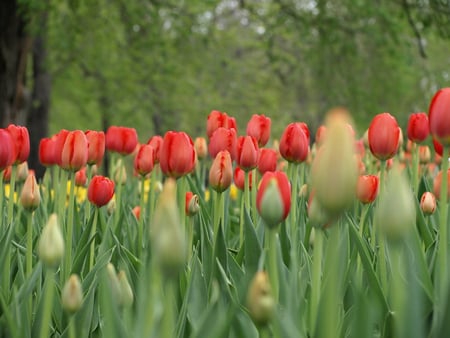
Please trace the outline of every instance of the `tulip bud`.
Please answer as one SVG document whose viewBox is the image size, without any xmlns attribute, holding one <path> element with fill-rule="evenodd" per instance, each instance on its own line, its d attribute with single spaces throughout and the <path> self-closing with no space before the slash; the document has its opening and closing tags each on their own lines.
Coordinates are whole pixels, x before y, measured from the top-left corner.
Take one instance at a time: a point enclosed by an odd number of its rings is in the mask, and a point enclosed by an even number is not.
<svg viewBox="0 0 450 338">
<path fill-rule="evenodd" d="M 185 212 L 187 216 L 192 216 L 197 214 L 200 208 L 199 203 L 199 199 L 197 195 L 189 191 L 190 192 L 186 192 L 185 205 Z"/>
<path fill-rule="evenodd" d="M 259 151 L 258 144 L 255 138 L 251 136 L 240 136 L 237 141 L 237 154 L 236 161 L 239 166 L 245 171 L 249 171 L 253 169 L 257 166 L 258 160 L 258 155 Z"/>
<path fill-rule="evenodd" d="M 231 157 L 228 151 L 224 150 L 219 152 L 216 156 L 210 168 L 209 177 L 209 184 L 212 188 L 218 192 L 222 192 L 229 188 L 231 184 L 233 174 L 232 169 Z"/>
<path fill-rule="evenodd" d="M 267 172 L 263 175 L 257 194 L 257 198 L 256 202 L 258 211 L 261 217 L 269 228 L 273 228 L 275 227 L 286 218 L 290 210 L 291 202 L 291 189 L 289 181 L 285 173 L 276 171 L 278 172 Z"/>
<path fill-rule="evenodd" d="M 214 131 L 214 132 L 210 138 L 208 149 L 209 154 L 211 158 L 215 158 L 220 151 L 227 150 L 230 154 L 232 161 L 237 157 L 237 138 L 235 129 L 229 129 L 221 127 Z"/>
<path fill-rule="evenodd" d="M 276 171 L 278 159 L 278 155 L 276 151 L 274 149 L 264 148 L 259 150 L 259 154 L 258 163 L 257 167 L 260 174 L 262 175 L 267 171 Z"/>
<path fill-rule="evenodd" d="M 113 172 L 114 181 L 116 184 L 120 184 L 122 185 L 126 183 L 127 181 L 127 174 L 126 169 L 121 159 L 119 159 L 116 164 L 115 168 Z"/>
<path fill-rule="evenodd" d="M 34 174 L 29 174 L 23 186 L 22 191 L 20 197 L 20 202 L 24 208 L 24 209 L 29 211 L 33 211 L 39 206 L 41 199 L 39 187 Z"/>
<path fill-rule="evenodd" d="M 23 126 L 18 126 L 11 123 L 6 129 L 9 133 L 11 137 L 14 156 L 13 155 L 14 160 L 13 163 L 17 164 L 27 161 L 30 151 L 30 144 L 29 133 L 27 128 Z"/>
<path fill-rule="evenodd" d="M 107 278 L 108 278 L 110 289 L 112 296 L 117 302 L 117 304 L 121 304 L 122 300 L 122 289 L 115 269 L 113 264 L 112 263 L 108 263 L 106 267 Z"/>
<path fill-rule="evenodd" d="M 157 135 L 153 136 L 147 141 L 147 144 L 152 146 L 154 150 L 154 164 L 156 164 L 160 162 L 160 156 L 163 140 L 163 139 L 161 136 Z"/>
<path fill-rule="evenodd" d="M 89 130 L 85 132 L 88 143 L 88 158 L 87 163 L 91 165 L 99 163 L 102 161 L 105 151 L 105 141 L 106 143 L 105 133 L 102 131 L 97 131 Z"/>
<path fill-rule="evenodd" d="M 257 142 L 259 147 L 266 145 L 270 137 L 271 127 L 271 119 L 264 115 L 260 115 L 254 114 L 248 122 L 246 131 L 247 135 L 251 136 L 255 138 Z"/>
<path fill-rule="evenodd" d="M 3 129 L 0 129 L 0 144 L 2 145 L 0 148 L 0 172 L 7 168 L 7 167 L 12 165 L 14 161 L 15 149 L 12 138 L 10 134 L 7 130 Z"/>
<path fill-rule="evenodd" d="M 422 145 L 418 147 L 419 159 L 420 164 L 426 164 L 430 163 L 431 159 L 431 154 L 429 146 L 426 145 Z"/>
<path fill-rule="evenodd" d="M 358 164 L 354 155 L 355 151 L 353 134 L 349 131 L 348 122 L 340 116 L 329 120 L 331 121 L 327 126 L 327 136 L 323 144 L 320 148 L 313 162 L 311 176 L 312 186 L 315 191 L 316 197 L 321 206 L 325 209 L 327 213 L 334 215 L 338 214 L 351 206 L 355 198 L 355 193 L 358 176 Z"/>
<path fill-rule="evenodd" d="M 108 178 L 100 175 L 95 175 L 92 179 L 89 185 L 88 190 L 88 198 L 90 202 L 98 207 L 101 207 L 109 203 L 114 194 L 114 182 Z"/>
<path fill-rule="evenodd" d="M 237 188 L 244 192 L 245 188 L 245 172 L 238 166 L 237 165 L 234 171 L 233 178 L 235 184 Z M 249 190 L 252 190 L 252 179 L 253 173 L 254 172 L 250 171 L 248 176 L 248 180 Z"/>
<path fill-rule="evenodd" d="M 203 137 L 197 137 L 194 141 L 194 148 L 195 148 L 198 159 L 201 160 L 205 158 L 207 156 L 208 152 L 206 139 Z"/>
<path fill-rule="evenodd" d="M 152 221 L 150 225 L 150 235 L 152 243 L 151 247 L 156 261 L 160 267 L 164 275 L 168 277 L 172 277 L 176 276 L 178 272 L 184 265 L 186 261 L 186 247 L 185 236 L 181 228 L 181 224 L 179 218 L 179 212 L 176 197 L 176 184 L 175 180 L 170 178 L 165 181 L 163 189 L 158 199 Z"/>
<path fill-rule="evenodd" d="M 68 133 L 63 146 L 61 156 L 61 167 L 66 170 L 75 171 L 80 169 L 87 164 L 88 156 L 88 142 L 86 136 L 83 132 L 79 130 L 75 130 Z"/>
<path fill-rule="evenodd" d="M 144 144 L 139 147 L 139 150 L 135 157 L 134 164 L 134 168 L 138 174 L 139 173 L 142 177 L 152 172 L 154 165 L 154 148 L 150 145 Z"/>
<path fill-rule="evenodd" d="M 119 126 L 110 126 L 107 131 L 105 137 L 105 146 L 109 151 L 116 152 L 123 155 L 128 155 L 132 153 L 135 149 L 138 143 L 138 139 L 137 132 L 134 128 L 130 128 Z"/>
<path fill-rule="evenodd" d="M 29 172 L 28 165 L 27 161 L 18 164 L 17 169 L 17 182 L 24 182 L 27 178 L 29 176 Z"/>
<path fill-rule="evenodd" d="M 400 135 L 400 129 L 395 118 L 388 113 L 383 113 L 375 116 L 369 127 L 368 134 L 369 149 L 375 157 L 380 160 L 387 160 L 391 158 L 396 154 L 399 147 Z"/>
<path fill-rule="evenodd" d="M 114 194 L 112 199 L 108 202 L 106 207 L 107 211 L 108 214 L 111 215 L 115 212 L 116 208 L 116 202 L 114 196 Z"/>
<path fill-rule="evenodd" d="M 64 242 L 58 221 L 58 218 L 56 214 L 52 214 L 49 219 L 47 223 L 43 229 L 39 240 L 38 251 L 39 258 L 43 261 L 44 264 L 50 267 L 56 267 L 60 262 L 64 254 Z"/>
<path fill-rule="evenodd" d="M 377 226 L 381 227 L 382 232 L 386 235 L 388 239 L 394 242 L 402 238 L 410 232 L 413 228 L 415 223 L 416 217 L 415 205 L 411 189 L 406 179 L 396 167 L 388 173 L 386 186 L 383 192 L 379 197 L 378 203 L 374 218 Z"/>
<path fill-rule="evenodd" d="M 379 177 L 375 175 L 361 175 L 358 180 L 356 193 L 358 200 L 365 204 L 372 203 L 378 195 L 379 185 Z"/>
<path fill-rule="evenodd" d="M 65 284 L 61 293 L 61 301 L 63 309 L 70 314 L 73 314 L 78 311 L 81 307 L 83 303 L 83 297 L 82 286 L 79 278 L 77 274 L 72 274 L 69 278 Z"/>
<path fill-rule="evenodd" d="M 234 119 L 228 116 L 226 113 L 215 110 L 214 110 L 208 115 L 207 120 L 207 126 L 206 126 L 208 138 L 211 138 L 213 134 L 217 129 L 222 127 L 226 129 L 232 129 L 232 128 L 236 130 L 236 125 Z"/>
<path fill-rule="evenodd" d="M 430 132 L 435 140 L 436 140 L 441 144 L 448 147 L 450 144 L 450 88 L 442 88 L 436 92 L 432 99 L 429 107 L 429 111 L 428 116 L 429 122 Z"/>
<path fill-rule="evenodd" d="M 307 159 L 309 151 L 309 132 L 306 124 L 302 123 L 292 123 L 287 126 L 282 135 L 280 142 L 279 150 L 282 157 L 289 162 L 298 163 L 304 162 Z"/>
<path fill-rule="evenodd" d="M 128 281 L 125 271 L 121 270 L 118 274 L 118 278 L 119 284 L 121 291 L 121 300 L 120 305 L 121 305 L 128 308 L 129 306 L 130 308 L 133 303 L 134 299 L 134 295 L 131 287 Z"/>
<path fill-rule="evenodd" d="M 189 174 L 194 170 L 196 155 L 193 143 L 189 135 L 183 132 L 168 131 L 165 135 L 164 138 L 160 155 L 160 166 L 163 173 L 169 177 L 176 178 Z"/>
<path fill-rule="evenodd" d="M 424 192 L 421 197 L 420 201 L 420 205 L 422 212 L 426 215 L 430 215 L 434 213 L 436 208 L 436 198 L 434 194 L 430 192 Z"/>
<path fill-rule="evenodd" d="M 273 297 L 269 280 L 267 273 L 263 271 L 258 271 L 251 282 L 248 291 L 246 304 L 247 303 L 249 314 L 252 319 L 257 326 L 264 326 L 268 324 L 271 320 L 273 318 L 276 305 L 275 301 Z"/>
<path fill-rule="evenodd" d="M 428 117 L 426 113 L 421 112 L 419 113 L 415 113 L 411 114 L 408 120 L 407 131 L 407 136 L 409 140 L 416 143 L 420 143 L 425 141 L 430 133 Z"/>
<path fill-rule="evenodd" d="M 75 185 L 79 187 L 83 187 L 85 186 L 87 182 L 86 167 L 83 167 L 75 173 Z"/>
<path fill-rule="evenodd" d="M 137 206 L 133 208 L 132 211 L 133 214 L 138 221 L 140 218 L 141 209 L 140 206 Z"/>
</svg>

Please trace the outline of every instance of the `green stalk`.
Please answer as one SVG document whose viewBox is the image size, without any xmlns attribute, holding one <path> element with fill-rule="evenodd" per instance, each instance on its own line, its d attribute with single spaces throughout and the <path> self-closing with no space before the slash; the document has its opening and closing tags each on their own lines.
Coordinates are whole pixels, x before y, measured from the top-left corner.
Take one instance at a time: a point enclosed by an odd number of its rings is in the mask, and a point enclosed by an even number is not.
<svg viewBox="0 0 450 338">
<path fill-rule="evenodd" d="M 440 194 L 439 209 L 439 238 L 437 258 L 438 265 L 438 271 L 437 275 L 438 281 L 437 293 L 436 298 L 437 298 L 436 303 L 443 304 L 442 297 L 445 295 L 448 279 L 448 228 L 447 228 L 448 200 L 447 196 L 448 192 L 448 180 L 447 173 L 449 166 L 448 160 L 449 154 L 449 148 L 444 146 L 442 160 L 442 177 Z"/>
<path fill-rule="evenodd" d="M 76 332 L 75 320 L 75 316 L 73 315 L 71 315 L 69 319 L 68 330 L 69 328 L 69 338 L 75 338 L 77 337 Z"/>
<path fill-rule="evenodd" d="M 157 179 L 156 171 L 157 167 L 154 167 L 151 173 L 150 180 L 150 187 L 148 200 L 147 209 L 146 219 L 150 220 L 151 217 L 153 217 L 154 204 L 155 196 L 155 182 Z"/>
<path fill-rule="evenodd" d="M 17 165 L 13 165 L 12 168 L 10 182 L 10 186 L 8 206 L 7 220 L 6 224 L 12 227 L 14 200 L 15 183 L 17 170 Z M 6 249 L 5 259 L 3 269 L 3 284 L 4 290 L 10 290 L 11 263 L 11 250 L 10 243 L 6 243 L 7 248 Z"/>
<path fill-rule="evenodd" d="M 0 212 L 1 222 L 0 222 L 3 226 L 3 219 L 4 211 L 3 213 L 4 195 L 4 185 L 3 178 L 4 170 L 0 171 Z"/>
<path fill-rule="evenodd" d="M 53 303 L 55 283 L 54 278 L 54 272 L 52 268 L 46 268 L 45 287 L 43 296 L 44 298 L 42 319 L 39 337 L 42 338 L 46 338 L 50 337 L 49 332 L 51 325 L 52 320 L 51 315 Z"/>
<path fill-rule="evenodd" d="M 67 224 L 66 233 L 65 257 L 64 274 L 63 273 L 64 280 L 67 280 L 71 270 L 72 258 L 73 225 L 74 221 L 74 203 L 75 173 L 70 171 L 69 176 L 70 186 L 68 212 Z"/>
<path fill-rule="evenodd" d="M 165 286 L 164 312 L 162 322 L 163 320 L 162 327 L 163 330 L 162 335 L 163 338 L 173 338 L 174 336 L 176 320 L 175 307 L 175 285 L 172 280 L 168 280 Z"/>
<path fill-rule="evenodd" d="M 251 210 L 252 215 L 252 219 L 255 225 L 256 223 L 257 215 L 256 202 L 257 188 L 256 190 L 257 182 L 256 184 L 258 174 L 257 170 L 253 169 L 251 172 L 252 184 L 252 189 L 249 188 L 251 197 L 251 205 L 252 207 L 248 210 Z"/>
<path fill-rule="evenodd" d="M 364 239 L 365 222 L 368 211 L 370 207 L 370 204 L 365 204 L 363 207 L 361 214 L 359 226 L 359 234 L 362 240 L 363 239 Z M 363 275 L 363 271 L 361 259 L 359 255 L 358 255 L 356 272 L 358 276 L 358 281 L 360 282 L 360 286 L 362 286 Z"/>
<path fill-rule="evenodd" d="M 17 171 L 17 166 L 15 163 L 12 167 L 11 174 L 10 183 L 9 200 L 8 207 L 7 220 L 7 224 L 11 224 L 13 217 L 14 197 L 16 179 Z"/>
<path fill-rule="evenodd" d="M 67 190 L 68 172 L 64 170 L 60 169 L 59 182 L 58 180 L 59 188 L 59 194 L 54 193 L 57 195 L 57 207 L 58 212 L 57 212 L 60 219 L 60 224 L 65 224 L 65 205 L 67 198 Z"/>
<path fill-rule="evenodd" d="M 240 220 L 239 243 L 239 248 L 242 248 L 244 240 L 244 208 L 245 202 L 244 197 L 241 193 L 241 197 L 240 214 Z"/>
<path fill-rule="evenodd" d="M 244 212 L 246 211 L 250 213 L 250 201 L 249 180 L 249 172 L 245 171 L 244 174 L 244 186 L 243 205 L 244 207 L 242 211 L 242 217 Z M 240 225 L 240 236 L 239 245 L 240 249 L 243 245 L 244 241 L 244 224 L 241 220 Z"/>
<path fill-rule="evenodd" d="M 141 182 L 140 203 L 140 215 L 138 223 L 138 228 L 137 249 L 137 257 L 141 259 L 142 250 L 144 243 L 143 244 L 144 223 L 144 219 L 146 214 L 145 205 L 145 177 L 142 177 Z"/>
<path fill-rule="evenodd" d="M 192 257 L 193 245 L 194 229 L 193 231 L 194 221 L 194 217 L 196 216 L 191 216 L 187 218 L 187 226 L 186 224 L 187 229 L 187 233 L 188 253 L 188 261 L 189 263 Z"/>
<path fill-rule="evenodd" d="M 89 271 L 91 271 L 94 265 L 95 249 L 95 238 L 94 238 L 91 243 L 90 248 L 90 254 L 89 267 Z M 94 216 L 91 232 L 91 238 L 95 236 L 97 231 L 96 229 L 97 225 L 99 208 L 96 207 L 94 211 Z"/>
<path fill-rule="evenodd" d="M 315 228 L 315 233 L 313 253 L 313 260 L 311 288 L 310 313 L 310 323 L 311 337 L 315 337 L 316 325 L 316 320 L 318 316 L 319 305 L 320 299 L 321 286 L 322 270 L 322 265 L 324 233 L 322 228 Z"/>
<path fill-rule="evenodd" d="M 177 181 L 177 192 L 179 200 L 178 205 L 179 203 L 180 221 L 181 221 L 182 229 L 185 229 L 185 220 L 186 216 L 185 209 L 186 187 L 186 176 L 181 176 Z"/>
<path fill-rule="evenodd" d="M 418 192 L 419 178 L 418 180 L 419 170 L 419 160 L 418 145 L 415 143 L 413 143 L 412 160 L 412 179 L 413 191 L 416 196 Z"/>
<path fill-rule="evenodd" d="M 117 168 L 118 176 L 117 188 L 115 197 L 116 207 L 114 214 L 113 231 L 114 233 L 116 229 L 117 228 L 122 210 L 121 206 L 122 206 L 121 198 L 123 185 L 121 181 L 122 181 L 122 170 L 123 162 L 119 160 L 119 168 Z"/>
<path fill-rule="evenodd" d="M 215 247 L 219 230 L 220 223 L 222 216 L 224 213 L 224 202 L 223 193 L 219 192 L 215 192 L 215 199 L 214 214 L 213 212 L 214 218 L 214 229 L 213 227 L 214 233 L 214 247 Z"/>
<path fill-rule="evenodd" d="M 91 204 L 89 203 L 85 203 L 85 222 L 84 222 L 86 225 L 90 216 Z M 92 178 L 92 165 L 88 165 L 87 168 L 87 186 L 88 188 Z"/>
<path fill-rule="evenodd" d="M 33 221 L 33 212 L 27 212 L 27 236 L 26 257 L 26 276 L 28 279 L 31 275 L 32 271 L 32 267 L 33 245 L 33 229 L 32 225 Z"/>
<path fill-rule="evenodd" d="M 271 285 L 275 302 L 278 303 L 279 295 L 279 281 L 277 259 L 277 233 L 278 233 L 277 229 L 268 229 L 266 226 L 266 231 L 265 233 L 267 237 L 266 248 L 268 251 L 269 260 L 268 264 L 268 268 L 269 278 Z"/>
</svg>

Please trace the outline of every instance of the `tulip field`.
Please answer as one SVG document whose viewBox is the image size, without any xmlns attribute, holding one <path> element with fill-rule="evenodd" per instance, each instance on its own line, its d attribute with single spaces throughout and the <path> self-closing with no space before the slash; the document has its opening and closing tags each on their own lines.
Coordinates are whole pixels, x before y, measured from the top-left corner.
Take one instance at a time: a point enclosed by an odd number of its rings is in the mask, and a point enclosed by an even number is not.
<svg viewBox="0 0 450 338">
<path fill-rule="evenodd" d="M 306 337 L 394 337 L 399 338 L 446 337 L 450 331 L 449 216 L 450 87 L 437 91 L 427 112 L 411 113 L 407 127 L 402 130 L 391 113 L 377 113 L 365 131 L 353 128 L 350 113 L 341 107 L 331 110 L 320 127 L 313 134 L 306 123 L 295 121 L 289 124 L 281 135 L 271 135 L 271 118 L 255 114 L 243 129 L 232 116 L 216 110 L 205 116 L 206 134 L 192 136 L 180 131 L 169 131 L 163 136 L 150 136 L 142 145 L 134 128 L 113 125 L 106 131 L 63 130 L 39 143 L 39 160 L 46 167 L 45 176 L 37 179 L 27 164 L 30 148 L 28 129 L 14 124 L 0 130 L 0 263 L 0 337 L 26 338 L 31 337 L 194 337 L 199 338 Z M 108 169 L 102 164 L 108 155 Z"/>
</svg>

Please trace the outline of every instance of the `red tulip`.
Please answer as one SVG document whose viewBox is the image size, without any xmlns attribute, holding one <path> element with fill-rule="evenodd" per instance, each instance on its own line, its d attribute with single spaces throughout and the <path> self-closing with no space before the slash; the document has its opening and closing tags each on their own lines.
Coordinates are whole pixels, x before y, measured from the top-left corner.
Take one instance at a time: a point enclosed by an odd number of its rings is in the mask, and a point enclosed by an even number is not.
<svg viewBox="0 0 450 338">
<path fill-rule="evenodd" d="M 154 155 L 155 151 L 153 147 L 152 146 L 147 144 L 144 144 L 139 147 L 139 150 L 135 157 L 134 162 L 134 168 L 136 172 L 143 176 L 144 176 L 152 172 L 154 165 Z"/>
<path fill-rule="evenodd" d="M 275 172 L 266 172 L 262 177 L 259 188 L 257 192 L 257 198 L 256 203 L 257 209 L 261 217 L 265 222 L 268 227 L 272 228 L 276 226 L 286 218 L 290 210 L 291 202 L 291 187 L 287 175 L 283 172 L 277 171 Z"/>
<path fill-rule="evenodd" d="M 170 131 L 165 134 L 160 155 L 160 164 L 162 172 L 166 175 L 174 178 L 178 178 L 192 172 L 195 166 L 196 156 L 192 140 L 186 133 Z"/>
<path fill-rule="evenodd" d="M 316 145 L 320 146 L 324 141 L 326 133 L 326 126 L 324 125 L 320 125 L 322 126 L 319 126 L 316 132 L 315 139 L 315 141 Z"/>
<path fill-rule="evenodd" d="M 268 171 L 275 171 L 277 167 L 278 154 L 277 153 L 274 149 L 264 148 L 260 149 L 257 168 L 261 175 Z"/>
<path fill-rule="evenodd" d="M 244 191 L 245 187 L 245 171 L 238 166 L 237 166 L 234 171 L 233 178 L 234 184 L 235 182 L 236 187 L 242 191 Z M 249 175 L 249 190 L 253 189 L 252 188 L 252 179 L 253 173 L 254 172 L 250 171 L 248 177 Z"/>
<path fill-rule="evenodd" d="M 24 162 L 27 160 L 30 152 L 30 142 L 28 130 L 26 127 L 11 124 L 7 127 L 7 131 L 10 133 L 13 144 L 14 154 L 14 163 L 16 164 Z"/>
<path fill-rule="evenodd" d="M 105 133 L 102 131 L 97 131 L 89 130 L 85 132 L 88 143 L 88 159 L 87 163 L 91 165 L 95 164 L 99 164 L 102 160 L 105 152 Z"/>
<path fill-rule="evenodd" d="M 0 129 L 0 145 L 1 143 L 0 150 L 0 172 L 12 165 L 15 159 L 15 152 L 14 148 L 13 141 L 10 134 L 7 130 L 3 129 Z"/>
<path fill-rule="evenodd" d="M 63 146 L 61 156 L 61 167 L 66 170 L 72 171 L 76 171 L 82 168 L 87 164 L 88 154 L 88 148 L 87 139 L 84 133 L 80 130 L 76 130 L 68 133 Z"/>
<path fill-rule="evenodd" d="M 410 115 L 408 122 L 407 129 L 407 133 L 408 139 L 416 143 L 420 143 L 426 140 L 430 132 L 429 128 L 429 124 L 428 117 L 426 113 L 421 112 L 419 113 L 415 113 Z"/>
<path fill-rule="evenodd" d="M 443 156 L 443 147 L 441 143 L 434 138 L 433 139 L 433 144 L 436 155 L 437 153 L 439 156 Z"/>
<path fill-rule="evenodd" d="M 433 214 L 436 208 L 436 198 L 433 193 L 429 192 L 424 192 L 421 197 L 420 201 L 420 205 L 422 212 L 426 215 L 428 215 Z"/>
<path fill-rule="evenodd" d="M 215 110 L 214 110 L 208 115 L 206 128 L 207 130 L 207 135 L 209 139 L 218 128 L 222 127 L 226 129 L 235 129 L 237 133 L 236 123 L 234 119 L 230 117 L 225 113 Z"/>
<path fill-rule="evenodd" d="M 157 135 L 156 135 L 152 137 L 147 141 L 147 144 L 151 145 L 154 149 L 154 162 L 155 164 L 159 163 L 161 149 L 163 141 L 163 139 L 161 136 Z"/>
<path fill-rule="evenodd" d="M 306 135 L 307 126 L 303 123 L 291 123 L 285 129 L 280 140 L 280 144 L 279 148 L 281 156 L 289 162 L 299 163 L 303 162 L 307 159 L 309 151 L 309 131 Z"/>
<path fill-rule="evenodd" d="M 127 155 L 133 153 L 138 143 L 138 139 L 136 129 L 119 126 L 112 126 L 107 129 L 106 135 L 106 148 L 110 151 L 119 153 L 123 155 Z"/>
<path fill-rule="evenodd" d="M 100 175 L 95 175 L 92 179 L 89 185 L 88 190 L 88 198 L 90 202 L 98 207 L 101 207 L 107 204 L 112 198 L 114 194 L 114 182 L 108 178 Z"/>
<path fill-rule="evenodd" d="M 222 192 L 229 188 L 231 184 L 233 175 L 232 168 L 232 164 L 231 157 L 228 151 L 224 150 L 218 153 L 215 158 L 210 168 L 209 177 L 209 183 L 210 187 L 218 192 Z"/>
<path fill-rule="evenodd" d="M 436 92 L 430 103 L 428 116 L 429 122 L 430 131 L 434 139 L 436 139 L 440 143 L 445 146 L 450 146 L 450 88 L 443 88 Z"/>
<path fill-rule="evenodd" d="M 51 137 L 53 138 L 43 138 L 40 140 L 39 147 L 39 160 L 41 164 L 47 167 L 50 166 L 57 165 L 58 163 L 58 159 L 61 155 L 58 156 L 56 149 L 56 137 Z"/>
<path fill-rule="evenodd" d="M 199 203 L 199 199 L 197 195 L 190 191 L 187 191 L 185 197 L 185 214 L 188 216 L 192 216 L 198 213 L 198 212 L 200 208 Z"/>
<path fill-rule="evenodd" d="M 258 154 L 259 150 L 257 142 L 255 138 L 251 136 L 240 136 L 237 141 L 237 156 L 236 161 L 239 166 L 245 171 L 249 171 L 253 169 L 257 166 L 258 160 Z"/>
<path fill-rule="evenodd" d="M 368 136 L 369 147 L 373 155 L 380 160 L 387 160 L 393 157 L 397 152 L 399 145 L 400 129 L 395 118 L 388 113 L 382 113 L 375 116 L 369 127 Z"/>
<path fill-rule="evenodd" d="M 248 122 L 246 131 L 247 135 L 252 136 L 256 139 L 260 147 L 266 145 L 270 137 L 271 127 L 271 119 L 264 115 L 260 115 L 254 114 Z"/>
<path fill-rule="evenodd" d="M 433 192 L 437 199 L 439 199 L 441 198 L 440 193 L 442 178 L 443 173 L 442 170 L 438 172 L 438 173 L 434 179 L 433 184 Z M 447 191 L 447 199 L 450 199 L 450 168 L 447 172 L 447 180 L 448 184 Z"/>
<path fill-rule="evenodd" d="M 140 206 L 135 206 L 132 210 L 133 215 L 135 216 L 138 221 L 140 218 L 141 211 Z"/>
<path fill-rule="evenodd" d="M 56 135 L 52 136 L 52 139 L 55 139 L 55 154 L 58 166 L 62 166 L 62 161 L 61 163 L 62 157 L 62 153 L 65 142 L 69 132 L 68 130 L 62 129 Z"/>
<path fill-rule="evenodd" d="M 232 160 L 236 159 L 237 147 L 237 139 L 236 132 L 235 128 L 229 129 L 221 127 L 214 132 L 210 138 L 208 149 L 211 158 L 215 158 L 218 153 L 223 150 L 227 150 L 230 154 Z"/>
<path fill-rule="evenodd" d="M 84 187 L 86 185 L 87 181 L 86 167 L 83 167 L 75 173 L 75 185 L 80 187 Z"/>
<path fill-rule="evenodd" d="M 375 175 L 361 175 L 358 179 L 357 185 L 357 189 L 356 193 L 358 200 L 365 204 L 372 203 L 378 195 L 379 187 L 379 177 Z"/>
</svg>

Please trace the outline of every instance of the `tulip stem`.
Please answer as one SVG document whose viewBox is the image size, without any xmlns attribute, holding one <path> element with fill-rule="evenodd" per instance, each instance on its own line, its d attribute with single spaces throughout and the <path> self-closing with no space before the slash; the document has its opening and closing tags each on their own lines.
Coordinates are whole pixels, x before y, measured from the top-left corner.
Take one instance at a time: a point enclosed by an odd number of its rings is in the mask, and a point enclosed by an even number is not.
<svg viewBox="0 0 450 338">
<path fill-rule="evenodd" d="M 175 303 L 175 284 L 170 280 L 166 282 L 165 288 L 164 311 L 163 317 L 162 321 L 163 321 L 162 325 L 163 331 L 162 337 L 167 338 L 173 338 L 176 324 L 175 311 L 174 313 Z"/>
<path fill-rule="evenodd" d="M 145 205 L 145 177 L 142 177 L 141 181 L 140 202 L 140 211 L 138 223 L 138 227 L 137 248 L 137 257 L 140 258 L 142 254 L 142 250 L 144 245 L 143 242 L 144 223 L 144 219 L 146 214 Z"/>
<path fill-rule="evenodd" d="M 291 209 L 289 218 L 290 218 L 291 243 L 291 258 L 293 263 L 296 264 L 297 260 L 298 234 L 297 209 L 298 201 L 298 180 L 299 176 L 298 171 L 299 165 L 296 163 L 290 162 L 288 166 L 289 166 L 288 171 L 290 173 L 292 182 Z"/>
<path fill-rule="evenodd" d="M 311 288 L 311 293 L 310 312 L 309 316 L 310 322 L 310 336 L 313 337 L 315 336 L 316 326 L 316 320 L 318 316 L 319 305 L 320 299 L 321 286 L 322 268 L 323 246 L 324 236 L 324 230 L 321 228 L 315 228 L 315 232 L 313 254 L 313 260 Z"/>
<path fill-rule="evenodd" d="M 10 186 L 9 197 L 8 209 L 7 220 L 7 224 L 11 224 L 13 217 L 13 208 L 15 203 L 14 200 L 15 185 L 17 172 L 17 165 L 13 164 L 11 170 Z"/>
<path fill-rule="evenodd" d="M 413 160 L 412 167 L 412 179 L 413 191 L 415 195 L 415 198 L 417 198 L 419 181 L 418 175 L 419 177 L 419 149 L 417 144 L 413 142 L 412 157 L 412 162 Z"/>
<path fill-rule="evenodd" d="M 363 207 L 360 218 L 359 227 L 359 232 L 361 240 L 364 240 L 365 235 L 364 234 L 365 227 L 364 227 L 367 214 L 370 207 L 370 204 L 365 204 Z M 360 284 L 362 287 L 363 273 L 362 264 L 360 256 L 358 254 L 357 265 L 357 273 L 359 277 Z"/>
<path fill-rule="evenodd" d="M 68 327 L 69 331 L 69 338 L 74 338 L 78 337 L 76 335 L 75 316 L 73 315 L 71 315 L 69 319 Z"/>
<path fill-rule="evenodd" d="M 39 338 L 46 338 L 50 337 L 49 332 L 51 325 L 51 319 L 52 321 L 51 315 L 53 303 L 54 293 L 54 272 L 52 268 L 47 267 L 46 270 L 45 283 L 43 306 L 42 319 L 40 333 Z"/>
<path fill-rule="evenodd" d="M 70 171 L 69 176 L 69 180 L 70 184 L 68 212 L 66 235 L 66 244 L 65 248 L 66 250 L 65 259 L 64 280 L 67 280 L 71 270 L 72 256 L 73 225 L 74 211 L 74 201 L 75 173 Z"/>
<path fill-rule="evenodd" d="M 31 276 L 32 268 L 32 264 L 33 242 L 33 229 L 32 225 L 33 217 L 33 212 L 27 212 L 27 236 L 26 257 L 26 276 L 27 278 Z"/>
<path fill-rule="evenodd" d="M 120 215 L 122 211 L 122 203 L 121 201 L 122 187 L 124 183 L 123 180 L 123 173 L 122 171 L 123 163 L 121 159 L 118 161 L 118 168 L 116 168 L 116 173 L 119 173 L 116 175 L 117 179 L 117 192 L 115 196 L 116 210 L 115 208 L 114 217 L 113 227 L 112 229 L 114 233 L 118 225 L 120 219 Z"/>
<path fill-rule="evenodd" d="M 275 302 L 278 303 L 279 293 L 279 281 L 278 277 L 277 254 L 277 232 L 278 234 L 277 228 L 273 229 L 266 227 L 266 231 L 265 233 L 267 237 L 266 240 L 266 250 L 268 250 L 269 261 L 268 264 L 269 277 L 271 284 L 272 289 Z"/>
<path fill-rule="evenodd" d="M 185 228 L 185 222 L 186 214 L 185 210 L 186 190 L 186 178 L 187 177 L 183 176 L 178 179 L 177 190 L 179 201 L 179 205 L 180 219 L 183 231 Z"/>
<path fill-rule="evenodd" d="M 438 266 L 437 264 L 439 270 L 437 274 L 439 281 L 437 289 L 436 302 L 438 304 L 443 304 L 442 300 L 447 289 L 448 263 L 448 227 L 447 223 L 448 203 L 448 177 L 447 173 L 449 166 L 448 160 L 449 154 L 449 147 L 443 147 L 442 164 L 442 176 L 440 192 L 440 199 L 439 204 L 440 208 L 439 221 L 440 224 L 439 231 Z"/>
<path fill-rule="evenodd" d="M 85 224 L 87 223 L 90 216 L 91 211 L 91 203 L 85 203 Z M 92 178 L 92 165 L 88 165 L 87 168 L 87 185 L 88 187 L 90 183 Z"/>
<path fill-rule="evenodd" d="M 251 202 L 252 208 L 250 209 L 252 213 L 252 219 L 255 224 L 256 224 L 257 215 L 256 200 L 256 195 L 257 189 L 255 188 L 256 186 L 257 172 L 254 168 L 252 171 L 251 180 L 252 178 L 252 182 L 251 184 L 252 188 L 250 191 L 250 185 L 249 183 L 249 188 L 251 196 Z"/>
<path fill-rule="evenodd" d="M 89 271 L 91 271 L 94 265 L 95 249 L 95 243 L 96 229 L 97 225 L 99 208 L 96 207 L 94 211 L 94 213 L 93 217 L 94 217 L 92 226 L 91 231 L 91 236 L 92 240 L 90 248 L 90 254 L 89 267 Z"/>
</svg>

